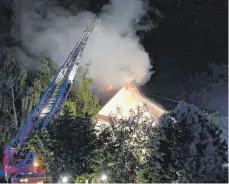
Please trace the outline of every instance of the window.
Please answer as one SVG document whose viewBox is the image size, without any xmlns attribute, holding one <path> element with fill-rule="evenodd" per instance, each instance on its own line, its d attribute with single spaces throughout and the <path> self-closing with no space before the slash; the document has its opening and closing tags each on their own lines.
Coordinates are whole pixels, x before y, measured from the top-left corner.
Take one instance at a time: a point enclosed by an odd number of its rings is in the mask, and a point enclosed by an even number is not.
<svg viewBox="0 0 229 184">
<path fill-rule="evenodd" d="M 116 108 L 116 115 L 122 115 L 122 111 L 121 106 L 118 105 Z"/>
</svg>

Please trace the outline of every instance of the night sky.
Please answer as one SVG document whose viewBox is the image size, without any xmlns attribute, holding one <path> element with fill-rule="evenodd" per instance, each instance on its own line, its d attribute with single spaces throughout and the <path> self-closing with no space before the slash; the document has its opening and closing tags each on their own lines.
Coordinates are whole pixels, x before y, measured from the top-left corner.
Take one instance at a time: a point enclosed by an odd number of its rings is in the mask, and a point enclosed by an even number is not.
<svg viewBox="0 0 229 184">
<path fill-rule="evenodd" d="M 176 95 L 178 91 L 177 83 L 186 81 L 188 77 L 192 76 L 196 72 L 200 73 L 203 72 L 209 72 L 209 67 L 207 66 L 211 63 L 219 64 L 223 63 L 227 63 L 228 55 L 228 28 L 227 24 L 228 20 L 228 16 L 227 1 L 221 0 L 216 0 L 208 1 L 200 0 L 196 1 L 192 0 L 183 1 L 177 0 L 160 0 L 151 2 L 156 7 L 163 13 L 164 18 L 160 23 L 158 27 L 153 30 L 144 37 L 143 43 L 146 49 L 154 60 L 154 68 L 156 72 L 152 77 L 150 81 L 146 84 L 145 89 L 149 89 L 157 94 L 161 94 L 167 97 L 171 97 L 180 100 L 178 95 Z"/>
<path fill-rule="evenodd" d="M 219 64 L 222 62 L 227 63 L 227 39 L 228 29 L 227 24 L 228 20 L 227 16 L 228 12 L 227 7 L 227 1 L 222 0 L 202 1 L 204 0 L 195 1 L 190 0 L 186 1 L 170 0 L 153 1 L 153 4 L 164 14 L 165 18 L 160 23 L 158 27 L 145 36 L 144 45 L 147 50 L 155 60 L 155 69 L 160 73 L 169 69 L 179 73 L 182 69 L 185 72 L 190 72 L 193 70 L 205 71 L 207 66 L 211 62 Z"/>
</svg>

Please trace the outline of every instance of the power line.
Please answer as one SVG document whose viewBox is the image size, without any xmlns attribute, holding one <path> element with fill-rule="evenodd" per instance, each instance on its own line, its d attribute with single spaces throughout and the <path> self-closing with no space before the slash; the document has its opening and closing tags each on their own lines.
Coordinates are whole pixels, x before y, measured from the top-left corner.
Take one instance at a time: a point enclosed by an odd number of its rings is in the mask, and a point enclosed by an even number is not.
<svg viewBox="0 0 229 184">
<path fill-rule="evenodd" d="M 151 94 L 153 96 L 157 97 L 170 101 L 177 103 L 179 103 L 179 101 L 175 100 L 165 97 L 159 95 Z"/>
<path fill-rule="evenodd" d="M 159 95 L 151 94 L 153 96 L 161 98 L 175 103 L 179 103 L 179 101 L 165 97 Z M 209 111 L 210 112 L 214 110 L 206 109 L 201 108 L 201 110 L 205 111 Z"/>
</svg>

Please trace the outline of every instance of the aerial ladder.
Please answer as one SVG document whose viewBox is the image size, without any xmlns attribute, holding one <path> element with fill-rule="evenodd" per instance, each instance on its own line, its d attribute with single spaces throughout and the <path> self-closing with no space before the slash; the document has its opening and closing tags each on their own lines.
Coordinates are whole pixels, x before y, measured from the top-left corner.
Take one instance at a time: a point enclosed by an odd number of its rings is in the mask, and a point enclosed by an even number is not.
<svg viewBox="0 0 229 184">
<path fill-rule="evenodd" d="M 32 183 L 36 180 L 31 179 L 41 177 L 45 175 L 45 169 L 38 169 L 35 160 L 35 151 L 29 151 L 28 153 L 24 154 L 25 158 L 19 160 L 18 156 L 24 149 L 25 142 L 31 132 L 35 129 L 41 130 L 45 128 L 48 122 L 59 109 L 60 109 L 68 95 L 69 91 L 80 62 L 81 57 L 90 34 L 93 30 L 97 23 L 97 21 L 95 18 L 91 21 L 90 21 L 88 26 L 83 32 L 83 33 L 64 63 L 59 69 L 57 74 L 43 93 L 41 97 L 26 119 L 14 138 L 11 140 L 9 145 L 5 147 L 3 162 L 4 170 L 7 181 L 10 175 L 11 179 L 11 182 L 22 183 L 29 182 L 27 183 Z"/>
</svg>

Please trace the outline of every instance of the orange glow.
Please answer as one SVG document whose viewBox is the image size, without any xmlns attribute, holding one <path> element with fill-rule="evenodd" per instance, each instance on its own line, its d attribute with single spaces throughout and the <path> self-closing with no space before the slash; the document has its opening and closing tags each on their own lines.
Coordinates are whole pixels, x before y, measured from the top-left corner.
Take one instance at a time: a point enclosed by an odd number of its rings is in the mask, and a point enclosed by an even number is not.
<svg viewBox="0 0 229 184">
<path fill-rule="evenodd" d="M 105 92 L 109 92 L 112 88 L 111 84 L 110 86 L 109 86 L 105 88 Z"/>
<path fill-rule="evenodd" d="M 39 166 L 39 164 L 37 160 L 34 161 L 34 166 L 37 167 Z"/>
</svg>

